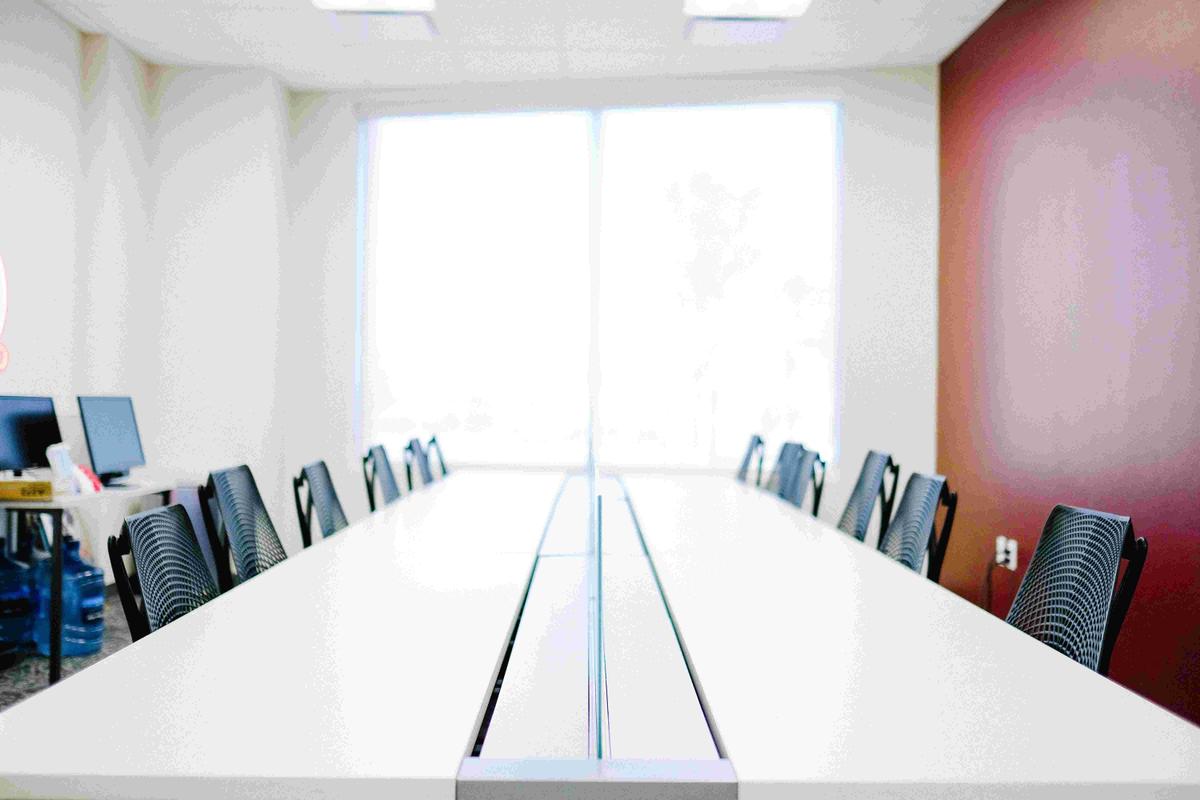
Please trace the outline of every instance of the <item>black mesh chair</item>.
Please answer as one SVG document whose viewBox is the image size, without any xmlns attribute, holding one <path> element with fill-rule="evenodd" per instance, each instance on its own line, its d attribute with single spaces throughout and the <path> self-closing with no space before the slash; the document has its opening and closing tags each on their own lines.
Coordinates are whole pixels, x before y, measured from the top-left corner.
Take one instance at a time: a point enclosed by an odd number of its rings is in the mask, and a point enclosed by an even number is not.
<svg viewBox="0 0 1200 800">
<path fill-rule="evenodd" d="M 804 450 L 801 444 L 788 441 L 781 446 L 779 454 L 763 488 L 777 494 L 782 497 L 782 488 L 785 483 L 791 481 L 798 460 Z"/>
<path fill-rule="evenodd" d="M 433 481 L 433 477 L 427 454 L 420 439 L 414 438 L 409 441 L 405 447 L 404 454 L 406 477 L 410 492 L 415 488 L 413 469 L 414 463 L 420 473 L 422 486 L 429 486 Z"/>
<path fill-rule="evenodd" d="M 428 441 L 426 450 L 427 454 L 431 452 L 436 452 L 438 464 L 440 472 L 440 476 L 444 478 L 449 473 L 445 463 L 440 445 L 436 435 L 434 435 Z"/>
<path fill-rule="evenodd" d="M 204 510 L 211 515 L 215 509 L 216 518 L 208 518 L 208 525 L 215 539 L 214 546 L 221 589 L 226 592 L 234 584 L 229 569 L 230 554 L 237 569 L 237 576 L 240 581 L 248 580 L 287 558 L 249 468 L 243 465 L 211 473 L 203 496 L 212 502 L 204 504 Z"/>
<path fill-rule="evenodd" d="M 1058 504 L 1050 514 L 1007 617 L 1009 623 L 1091 669 L 1107 675 L 1113 649 L 1145 562 L 1148 547 L 1145 538 L 1135 538 L 1131 518 Z M 1122 558 L 1129 562 L 1119 586 L 1117 580 Z"/>
<path fill-rule="evenodd" d="M 132 638 L 136 641 L 217 597 L 221 593 L 205 562 L 187 511 L 182 505 L 173 504 L 126 518 L 119 537 L 109 537 L 108 550 L 115 581 Z M 132 555 L 140 590 L 140 605 L 124 562 L 125 555 Z"/>
<path fill-rule="evenodd" d="M 740 482 L 747 483 L 750 466 L 756 454 L 757 456 L 757 475 L 755 485 L 761 485 L 763 463 L 765 452 L 765 445 L 764 440 L 756 434 L 751 437 L 747 450 L 736 474 L 736 479 Z"/>
<path fill-rule="evenodd" d="M 880 537 L 881 542 L 889 524 L 898 481 L 899 466 L 890 455 L 873 451 L 868 452 L 854 488 L 837 527 L 861 541 L 865 540 L 877 496 L 880 501 L 881 512 Z M 891 488 L 887 489 L 885 476 L 891 473 Z"/>
<path fill-rule="evenodd" d="M 781 478 L 779 496 L 798 507 L 802 507 L 810 482 L 813 487 L 813 496 L 812 513 L 814 517 L 818 514 L 825 476 L 825 462 L 816 451 L 801 447 L 790 469 L 785 470 Z"/>
<path fill-rule="evenodd" d="M 957 494 L 950 491 L 945 476 L 915 473 L 910 476 L 895 515 L 879 541 L 878 550 L 915 571 L 919 571 L 927 553 L 929 557 L 927 578 L 938 583 L 957 507 Z M 937 511 L 943 504 L 946 509 L 941 531 L 937 531 Z"/>
<path fill-rule="evenodd" d="M 312 523 L 314 508 L 323 537 L 329 537 L 348 526 L 348 521 L 337 495 L 328 469 L 324 461 L 317 461 L 303 467 L 299 475 L 293 479 L 293 489 L 303 545 L 306 548 L 312 545 Z"/>
<path fill-rule="evenodd" d="M 372 512 L 376 510 L 375 487 L 378 481 L 384 504 L 389 504 L 399 499 L 401 495 L 399 486 L 395 478 L 389 458 L 383 445 L 376 445 L 370 448 L 362 460 L 363 473 L 368 497 L 369 507 Z"/>
<path fill-rule="evenodd" d="M 216 553 L 214 549 L 214 536 L 208 525 L 207 517 L 203 510 L 204 500 L 204 488 L 196 485 L 180 485 L 170 493 L 168 504 L 180 504 L 185 509 L 196 535 L 196 539 L 210 573 L 215 583 L 220 587 L 220 580 Z"/>
</svg>

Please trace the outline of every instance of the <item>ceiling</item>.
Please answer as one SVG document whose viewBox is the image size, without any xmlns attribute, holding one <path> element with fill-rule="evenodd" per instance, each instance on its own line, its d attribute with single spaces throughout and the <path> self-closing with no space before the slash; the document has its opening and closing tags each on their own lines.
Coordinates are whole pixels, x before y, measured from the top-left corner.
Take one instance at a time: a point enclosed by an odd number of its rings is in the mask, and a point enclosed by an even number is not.
<svg viewBox="0 0 1200 800">
<path fill-rule="evenodd" d="M 439 0 L 433 16 L 439 35 L 431 41 L 402 41 L 399 22 L 386 17 L 352 20 L 316 9 L 308 0 L 42 0 L 84 31 L 114 35 L 151 62 L 172 65 L 212 65 L 267 68 L 295 89 L 368 89 L 573 78 L 621 78 L 805 71 L 939 63 L 1001 4 L 1002 0 L 815 0 L 806 15 L 790 23 L 777 41 L 768 44 L 704 46 L 688 41 L 682 0 Z"/>
</svg>

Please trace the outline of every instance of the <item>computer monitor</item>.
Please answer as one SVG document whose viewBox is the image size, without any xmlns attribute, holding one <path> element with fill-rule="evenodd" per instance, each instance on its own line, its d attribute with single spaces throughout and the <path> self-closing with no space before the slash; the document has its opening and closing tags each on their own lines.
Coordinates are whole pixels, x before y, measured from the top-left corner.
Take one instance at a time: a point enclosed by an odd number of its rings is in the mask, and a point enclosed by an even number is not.
<svg viewBox="0 0 1200 800">
<path fill-rule="evenodd" d="M 0 471 L 12 470 L 18 472 L 27 469 L 50 466 L 46 454 L 46 448 L 62 441 L 52 398 L 48 397 L 0 396 Z"/>
<path fill-rule="evenodd" d="M 131 399 L 127 397 L 82 397 L 78 398 L 82 422 L 93 470 L 105 485 L 109 485 L 126 476 L 131 468 L 145 465 L 145 460 Z"/>
</svg>

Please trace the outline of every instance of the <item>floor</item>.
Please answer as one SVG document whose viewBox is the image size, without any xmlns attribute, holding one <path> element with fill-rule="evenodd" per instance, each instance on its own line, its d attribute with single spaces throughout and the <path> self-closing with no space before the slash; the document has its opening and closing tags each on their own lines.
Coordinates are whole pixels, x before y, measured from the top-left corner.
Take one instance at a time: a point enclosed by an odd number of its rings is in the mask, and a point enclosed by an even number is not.
<svg viewBox="0 0 1200 800">
<path fill-rule="evenodd" d="M 47 658 L 34 654 L 24 657 L 16 663 L 0 671 L 0 711 L 48 687 L 49 662 Z M 64 658 L 62 675 L 64 679 L 108 656 L 131 643 L 129 628 L 114 587 L 109 587 L 105 605 L 105 636 L 101 651 L 91 656 Z"/>
</svg>

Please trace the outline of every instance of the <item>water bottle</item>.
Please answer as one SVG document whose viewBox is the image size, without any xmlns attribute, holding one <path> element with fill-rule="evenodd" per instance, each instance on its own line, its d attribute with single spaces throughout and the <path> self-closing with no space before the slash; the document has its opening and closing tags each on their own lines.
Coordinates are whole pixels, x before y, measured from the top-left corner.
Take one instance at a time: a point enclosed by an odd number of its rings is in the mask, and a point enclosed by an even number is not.
<svg viewBox="0 0 1200 800">
<path fill-rule="evenodd" d="M 33 593 L 30 582 L 30 568 L 25 564 L 12 558 L 7 552 L 7 548 L 0 544 L 0 660 L 6 660 L 26 650 L 31 642 L 34 610 Z"/>
<path fill-rule="evenodd" d="M 64 541 L 63 568 L 63 600 L 62 653 L 63 657 L 95 654 L 103 643 L 105 584 L 103 571 L 84 562 L 79 554 L 80 542 L 68 536 Z M 39 559 L 36 567 L 37 611 L 34 628 L 34 641 L 37 651 L 43 655 L 49 655 L 50 647 L 49 624 L 53 567 L 52 558 Z"/>
</svg>

